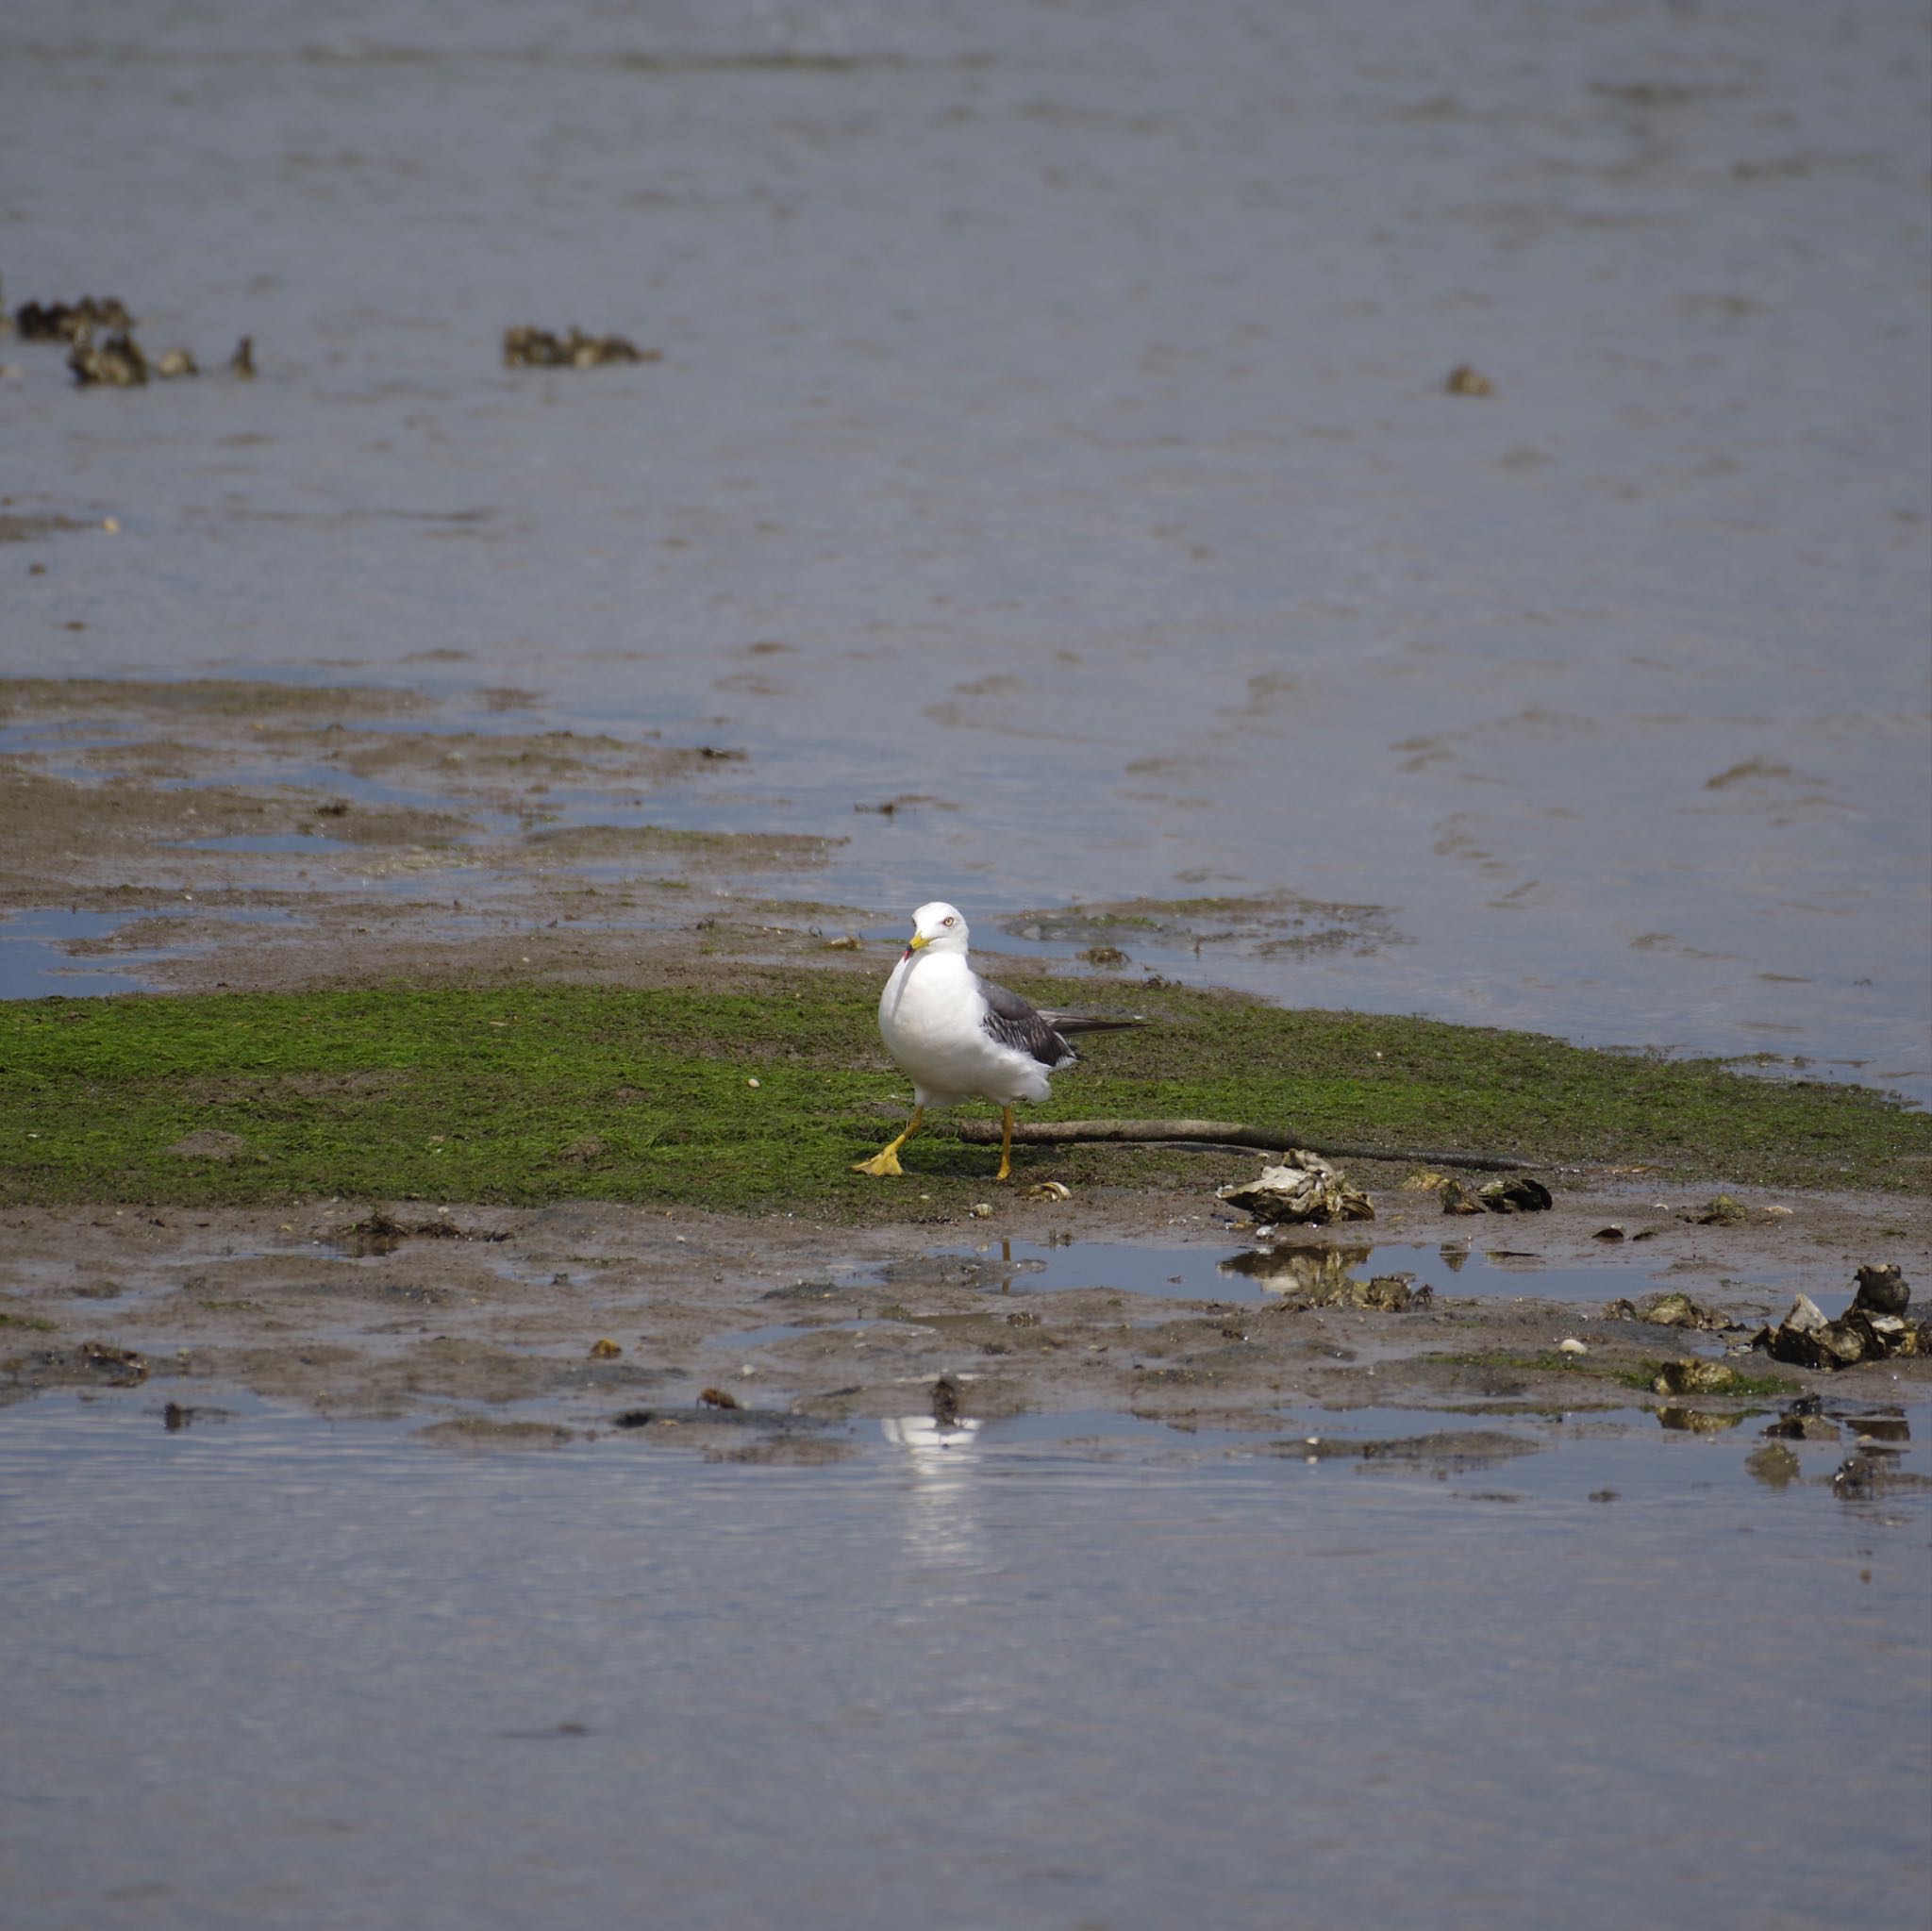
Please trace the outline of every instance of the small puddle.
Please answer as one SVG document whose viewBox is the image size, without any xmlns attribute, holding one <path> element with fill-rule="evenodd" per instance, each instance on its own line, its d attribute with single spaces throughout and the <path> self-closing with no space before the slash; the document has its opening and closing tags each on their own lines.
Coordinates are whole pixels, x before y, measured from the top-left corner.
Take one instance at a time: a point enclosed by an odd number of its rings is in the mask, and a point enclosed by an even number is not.
<svg viewBox="0 0 1932 1931">
<path fill-rule="evenodd" d="M 146 981 L 127 969 L 154 962 L 166 955 L 158 951 L 122 953 L 108 965 L 76 957 L 66 949 L 72 942 L 108 940 L 139 913 L 90 913 L 30 909 L 0 919 L 0 999 L 33 999 L 59 994 L 95 996 L 142 990 Z"/>
<path fill-rule="evenodd" d="M 1207 1246 L 1165 1247 L 1093 1242 L 1046 1244 L 1007 1240 L 974 1248 L 946 1250 L 932 1258 L 955 1284 L 982 1286 L 989 1291 L 1031 1293 L 1088 1289 L 1183 1299 L 1266 1302 L 1283 1295 L 1314 1291 L 1346 1278 L 1365 1281 L 1376 1275 L 1403 1274 L 1442 1297 L 1505 1296 L 1598 1307 L 1618 1298 L 1634 1300 L 1674 1284 L 1670 1275 L 1648 1273 L 1641 1264 L 1543 1266 L 1535 1256 L 1504 1250 L 1480 1251 L 1458 1243 L 1378 1243 L 1343 1238 L 1331 1246 L 1257 1246 L 1232 1252 Z M 1733 1299 L 1740 1289 L 1773 1302 L 1789 1293 L 1794 1275 L 1784 1272 L 1724 1284 Z M 1841 1312 L 1848 1292 L 1812 1295 L 1828 1313 Z M 917 1280 L 903 1277 L 888 1286 L 913 1288 Z"/>
<path fill-rule="evenodd" d="M 864 1331 L 881 1323 L 860 1318 L 816 1323 L 778 1323 L 744 1330 L 724 1331 L 708 1338 L 704 1345 L 723 1349 L 747 1349 L 772 1345 L 807 1336 L 845 1331 Z"/>
<path fill-rule="evenodd" d="M 34 909 L 0 916 L 0 999 L 31 999 L 57 995 L 95 997 L 147 989 L 153 982 L 136 969 L 179 956 L 189 947 L 131 949 L 96 960 L 69 951 L 74 943 L 110 941 L 125 926 L 150 917 L 189 918 L 212 924 L 293 923 L 301 914 L 282 907 L 208 906 L 183 902 L 110 913 Z"/>
</svg>

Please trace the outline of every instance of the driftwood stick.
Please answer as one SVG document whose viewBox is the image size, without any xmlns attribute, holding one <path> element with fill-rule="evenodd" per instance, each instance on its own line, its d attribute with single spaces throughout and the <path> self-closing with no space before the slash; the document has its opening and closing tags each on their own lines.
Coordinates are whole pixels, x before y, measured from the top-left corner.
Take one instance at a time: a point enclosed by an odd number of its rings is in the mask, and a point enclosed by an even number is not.
<svg viewBox="0 0 1932 1931">
<path fill-rule="evenodd" d="M 1015 1144 L 1057 1144 L 1079 1141 L 1208 1143 L 1281 1153 L 1302 1146 L 1329 1157 L 1382 1160 L 1489 1171 L 1532 1171 L 1539 1163 L 1509 1156 L 1398 1148 L 1377 1148 L 1336 1145 L 1309 1147 L 1306 1138 L 1282 1130 L 1224 1122 L 1191 1119 L 1138 1121 L 1137 1120 L 1029 1121 L 1016 1123 L 1013 1137 Z M 997 1122 L 970 1121 L 930 1124 L 926 1131 L 974 1143 L 998 1143 L 1001 1130 Z"/>
</svg>

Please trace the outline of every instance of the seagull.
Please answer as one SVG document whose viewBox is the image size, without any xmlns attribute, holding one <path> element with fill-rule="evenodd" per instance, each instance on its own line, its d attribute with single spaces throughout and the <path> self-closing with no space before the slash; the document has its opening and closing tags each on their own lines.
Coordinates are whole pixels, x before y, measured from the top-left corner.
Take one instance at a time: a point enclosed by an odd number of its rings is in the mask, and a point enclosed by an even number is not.
<svg viewBox="0 0 1932 1931">
<path fill-rule="evenodd" d="M 926 1107 L 943 1108 L 977 1096 L 995 1102 L 1004 1109 L 999 1181 L 1009 1180 L 1015 1103 L 1047 1099 L 1051 1074 L 1074 1064 L 1078 1057 L 1065 1035 L 1140 1024 L 1138 1018 L 1107 1019 L 1037 1009 L 1022 996 L 981 977 L 968 961 L 969 927 L 962 914 L 947 902 L 930 902 L 913 912 L 913 934 L 882 991 L 878 1015 L 881 1037 L 893 1060 L 914 1082 L 915 1109 L 908 1126 L 876 1155 L 852 1170 L 876 1178 L 902 1174 L 897 1153 L 921 1128 Z"/>
</svg>

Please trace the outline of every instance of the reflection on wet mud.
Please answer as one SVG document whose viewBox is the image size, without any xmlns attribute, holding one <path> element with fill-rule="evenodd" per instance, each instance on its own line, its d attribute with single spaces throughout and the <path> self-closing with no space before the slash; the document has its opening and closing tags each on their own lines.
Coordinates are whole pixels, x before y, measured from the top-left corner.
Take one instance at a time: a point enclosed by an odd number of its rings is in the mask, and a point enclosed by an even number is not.
<svg viewBox="0 0 1932 1931">
<path fill-rule="evenodd" d="M 1352 1281 L 1354 1268 L 1366 1264 L 1373 1250 L 1370 1246 L 1324 1247 L 1263 1247 L 1252 1249 L 1217 1262 L 1218 1273 L 1253 1281 L 1274 1293 L 1297 1293 L 1315 1297 Z"/>
<path fill-rule="evenodd" d="M 965 1286 L 1008 1295 L 1090 1289 L 1174 1298 L 1301 1298 L 1312 1305 L 1392 1306 L 1400 1297 L 1386 1290 L 1364 1295 L 1375 1282 L 1403 1281 L 1418 1304 L 1434 1295 L 1495 1295 L 1574 1303 L 1643 1321 L 1655 1306 L 1670 1323 L 1677 1307 L 1692 1306 L 1677 1290 L 1661 1290 L 1640 1305 L 1629 1298 L 1632 1287 L 1654 1279 L 1641 1265 L 1546 1265 L 1540 1256 L 1501 1249 L 1486 1252 L 1457 1240 L 1427 1245 L 1406 1241 L 1264 1242 L 1232 1254 L 1219 1247 L 1195 1243 L 1169 1246 L 1058 1239 L 1038 1243 L 1004 1236 L 968 1250 L 941 1251 L 919 1262 L 895 1264 L 881 1277 L 895 1289 L 933 1285 Z M 1707 1323 L 1736 1326 L 1730 1316 L 1707 1314 Z M 1729 1283 L 1734 1290 L 1755 1285 L 1742 1278 Z"/>
</svg>

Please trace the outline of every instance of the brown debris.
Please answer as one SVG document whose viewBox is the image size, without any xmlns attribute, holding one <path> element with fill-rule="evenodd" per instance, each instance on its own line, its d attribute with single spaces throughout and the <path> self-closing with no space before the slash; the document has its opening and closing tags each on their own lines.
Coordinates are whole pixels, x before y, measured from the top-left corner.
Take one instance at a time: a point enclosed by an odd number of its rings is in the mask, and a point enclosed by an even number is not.
<svg viewBox="0 0 1932 1931">
<path fill-rule="evenodd" d="M 1603 1311 L 1605 1319 L 1641 1321 L 1651 1324 L 1721 1332 L 1742 1328 L 1742 1323 L 1701 1306 L 1679 1290 L 1666 1290 L 1650 1295 L 1637 1305 L 1623 1297 L 1607 1304 Z"/>
<path fill-rule="evenodd" d="M 1352 1308 L 1396 1313 L 1415 1311 L 1431 1306 L 1434 1291 L 1427 1284 L 1417 1286 L 1411 1274 L 1392 1273 L 1361 1280 L 1344 1276 L 1288 1295 L 1277 1307 L 1287 1311 L 1304 1311 L 1319 1308 Z"/>
<path fill-rule="evenodd" d="M 1779 1419 L 1768 1424 L 1761 1432 L 1766 1439 L 1837 1441 L 1842 1438 L 1839 1424 L 1820 1413 L 1815 1405 L 1807 1408 L 1803 1403 L 1795 1403 Z"/>
<path fill-rule="evenodd" d="M 1860 1269 L 1857 1294 L 1844 1317 L 1829 1322 L 1810 1297 L 1799 1293 L 1779 1327 L 1761 1329 L 1752 1342 L 1776 1359 L 1809 1369 L 1832 1372 L 1865 1361 L 1922 1353 L 1922 1326 L 1902 1312 L 1909 1304 L 1909 1290 L 1899 1268 L 1890 1266 Z"/>
<path fill-rule="evenodd" d="M 1801 1477 L 1802 1465 L 1795 1452 L 1774 1441 L 1756 1450 L 1746 1458 L 1745 1469 L 1755 1479 L 1771 1488 L 1783 1490 Z"/>
<path fill-rule="evenodd" d="M 503 358 L 506 366 L 586 368 L 622 362 L 633 363 L 661 360 L 661 351 L 652 348 L 641 350 L 625 338 L 615 334 L 591 338 L 574 326 L 565 339 L 533 326 L 507 328 L 503 340 Z"/>
<path fill-rule="evenodd" d="M 1475 1196 L 1485 1210 L 1499 1213 L 1544 1211 L 1553 1207 L 1554 1199 L 1549 1190 L 1540 1182 L 1526 1175 L 1514 1174 L 1486 1183 L 1477 1190 Z"/>
<path fill-rule="evenodd" d="M 1474 1190 L 1462 1181 L 1451 1178 L 1441 1182 L 1441 1198 L 1444 1213 L 1455 1215 L 1470 1215 L 1486 1211 L 1505 1214 L 1549 1210 L 1555 1199 L 1543 1184 L 1524 1174 L 1513 1174 L 1488 1182 Z"/>
<path fill-rule="evenodd" d="M 143 353 L 129 332 L 113 333 L 96 344 L 88 335 L 76 338 L 66 361 L 80 386 L 97 385 L 119 387 L 144 386 L 148 379 L 149 365 Z"/>
<path fill-rule="evenodd" d="M 26 302 L 14 316 L 22 340 L 81 341 L 91 336 L 94 327 L 126 330 L 134 326 L 134 319 L 118 298 L 83 295 L 76 304 Z"/>
<path fill-rule="evenodd" d="M 149 1363 L 140 1353 L 92 1340 L 75 1346 L 53 1346 L 0 1361 L 0 1372 L 18 1385 L 36 1390 L 62 1386 L 101 1386 L 122 1388 L 138 1386 L 148 1378 Z"/>
<path fill-rule="evenodd" d="M 1747 1209 L 1728 1194 L 1720 1194 L 1713 1197 L 1701 1211 L 1680 1217 L 1695 1224 L 1729 1226 L 1744 1224 L 1749 1218 Z"/>
<path fill-rule="evenodd" d="M 331 1243 L 342 1247 L 354 1257 L 388 1255 L 410 1239 L 440 1239 L 496 1242 L 508 1239 L 504 1231 L 468 1229 L 445 1214 L 410 1224 L 396 1219 L 378 1205 L 362 1221 L 336 1228 L 326 1235 Z"/>
<path fill-rule="evenodd" d="M 1732 1390 L 1740 1378 L 1736 1371 L 1723 1363 L 1690 1357 L 1662 1363 L 1653 1382 L 1653 1390 L 1660 1394 L 1724 1393 Z"/>
<path fill-rule="evenodd" d="M 1265 1167 L 1254 1181 L 1218 1189 L 1216 1196 L 1265 1224 L 1298 1224 L 1374 1219 L 1374 1207 L 1368 1196 L 1320 1156 L 1303 1148 L 1290 1152 L 1288 1163 Z"/>
<path fill-rule="evenodd" d="M 1857 1270 L 1854 1307 L 1869 1313 L 1904 1317 L 1910 1299 L 1910 1291 L 1900 1268 L 1895 1264 L 1863 1266 Z"/>
</svg>

